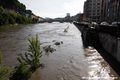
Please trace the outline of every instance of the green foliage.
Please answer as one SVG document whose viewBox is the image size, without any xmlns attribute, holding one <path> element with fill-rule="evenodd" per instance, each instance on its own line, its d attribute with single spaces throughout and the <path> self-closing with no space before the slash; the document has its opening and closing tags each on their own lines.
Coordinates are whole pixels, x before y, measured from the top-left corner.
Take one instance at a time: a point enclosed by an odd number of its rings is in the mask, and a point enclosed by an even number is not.
<svg viewBox="0 0 120 80">
<path fill-rule="evenodd" d="M 40 59 L 42 56 L 42 52 L 40 46 L 40 42 L 37 35 L 36 34 L 36 38 L 29 39 L 29 43 L 30 43 L 28 51 L 30 52 L 28 53 L 31 57 L 32 61 L 31 59 L 32 63 L 31 65 L 34 69 L 35 68 L 39 67 L 40 63 Z"/>
<path fill-rule="evenodd" d="M 31 14 L 32 16 L 32 11 L 30 10 L 26 10 L 27 15 L 28 14 Z"/>
<path fill-rule="evenodd" d="M 2 62 L 2 55 L 0 50 L 0 66 Z"/>
<path fill-rule="evenodd" d="M 20 61 L 20 65 L 15 68 L 14 72 L 13 73 L 13 69 L 9 68 L 11 67 L 2 66 L 1 61 L 2 63 L 2 55 L 0 51 L 0 80 L 28 80 L 30 77 L 32 73 L 32 71 L 36 70 L 39 66 L 40 68 L 40 59 L 42 55 L 42 52 L 40 46 L 40 42 L 38 38 L 38 36 L 37 34 L 35 38 L 33 37 L 27 41 L 29 41 L 29 47 L 27 52 L 23 55 L 21 54 L 18 58 L 19 63 Z"/>
<path fill-rule="evenodd" d="M 9 80 L 9 78 L 13 70 L 9 67 L 3 66 L 0 65 L 0 80 Z"/>
<path fill-rule="evenodd" d="M 33 71 L 35 71 L 39 66 L 40 68 L 40 59 L 42 56 L 42 52 L 40 46 L 40 42 L 38 38 L 38 36 L 37 34 L 35 38 L 33 37 L 27 41 L 29 41 L 29 47 L 27 52 L 23 55 L 21 54 L 18 58 L 18 62 L 19 60 L 20 65 L 16 67 L 14 73 L 13 70 L 11 68 L 4 66 L 3 67 L 1 63 L 2 61 L 1 51 L 0 54 L 0 80 L 28 80 L 30 77 Z"/>
<path fill-rule="evenodd" d="M 29 42 L 29 47 L 27 52 L 23 55 L 22 54 L 18 57 L 18 61 L 22 64 L 30 65 L 32 70 L 33 70 L 37 69 L 40 65 L 40 59 L 42 56 L 42 52 L 40 46 L 40 42 L 37 35 L 36 35 L 35 39 L 34 37 L 28 40 Z"/>
<path fill-rule="evenodd" d="M 18 1 L 13 0 L 9 2 L 14 2 L 12 3 L 17 4 L 18 8 L 17 9 L 18 9 L 16 12 L 16 9 L 11 9 L 7 8 L 3 6 L 2 7 L 2 3 L 0 3 L 0 25 L 11 24 L 16 24 L 14 23 L 23 24 L 31 23 L 35 22 L 35 20 L 31 18 L 30 18 L 32 14 L 33 14 L 31 10 L 26 10 L 26 8 L 24 4 L 18 2 Z M 27 17 L 24 15 L 29 14 L 29 16 Z M 7 3 L 3 1 L 1 1 L 4 3 Z M 8 0 L 4 0 L 6 1 Z"/>
<path fill-rule="evenodd" d="M 26 6 L 18 1 L 19 0 L 0 0 L 0 5 L 5 8 L 7 9 L 11 9 L 15 11 L 25 11 L 26 10 Z"/>
<path fill-rule="evenodd" d="M 30 71 L 30 67 L 29 66 L 24 64 L 20 64 L 17 68 L 16 66 L 16 70 L 12 77 L 11 76 L 10 80 L 29 80 L 27 79 L 31 76 L 32 72 Z"/>
<path fill-rule="evenodd" d="M 36 70 L 40 65 L 40 59 L 42 55 L 42 53 L 40 47 L 40 42 L 37 35 L 35 36 L 37 37 L 29 39 L 28 42 L 29 40 L 29 46 L 28 50 L 24 55 L 20 54 L 18 58 L 17 58 L 20 64 L 17 68 L 16 66 L 16 70 L 12 77 L 11 76 L 10 80 L 28 80 L 28 79 L 31 75 L 32 71 Z"/>
<path fill-rule="evenodd" d="M 22 3 L 18 3 L 17 6 L 19 9 L 19 10 L 24 11 L 26 10 L 26 6 L 23 4 Z"/>
<path fill-rule="evenodd" d="M 32 20 L 31 15 L 33 15 L 32 11 L 30 10 L 26 10 L 26 6 L 22 3 L 21 3 L 17 0 L 0 0 L 0 25 L 9 24 L 16 24 L 14 23 L 22 24 L 33 23 L 37 23 L 38 21 L 38 19 L 33 19 Z M 11 9 L 12 11 L 13 12 L 10 11 Z M 26 16 L 27 14 L 27 18 Z"/>
<path fill-rule="evenodd" d="M 11 76 L 13 69 L 12 69 L 9 67 L 4 66 L 1 64 L 2 62 L 2 55 L 0 51 L 0 79 L 1 80 L 9 80 L 10 76 Z"/>
<path fill-rule="evenodd" d="M 30 18 L 24 16 L 20 14 L 15 12 L 15 11 L 3 9 L 4 8 L 0 7 L 0 25 L 9 24 L 16 24 L 14 23 L 22 24 L 33 23 L 34 20 Z"/>
<path fill-rule="evenodd" d="M 3 12 L 4 8 L 3 10 L 3 7 L 0 6 L 0 12 Z"/>
<path fill-rule="evenodd" d="M 11 24 L 16 24 L 14 23 L 22 24 L 33 23 L 34 22 L 35 24 L 36 20 L 31 18 L 30 18 L 32 14 L 33 14 L 31 10 L 26 10 L 26 6 L 18 1 L 19 0 L 0 0 L 0 25 Z M 25 17 L 27 13 L 28 14 L 30 15 L 27 17 Z M 11 10 L 13 11 L 10 11 Z"/>
</svg>

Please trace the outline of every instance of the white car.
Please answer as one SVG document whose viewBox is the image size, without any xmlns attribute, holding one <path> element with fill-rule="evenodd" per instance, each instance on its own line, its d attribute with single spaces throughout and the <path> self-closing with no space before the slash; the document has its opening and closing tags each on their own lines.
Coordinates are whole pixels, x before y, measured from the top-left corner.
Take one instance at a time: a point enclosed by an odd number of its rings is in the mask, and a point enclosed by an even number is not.
<svg viewBox="0 0 120 80">
<path fill-rule="evenodd" d="M 101 22 L 100 26 L 101 25 L 109 25 L 109 23 L 105 22 Z"/>
<path fill-rule="evenodd" d="M 90 23 L 93 25 L 99 25 L 95 22 Z"/>
<path fill-rule="evenodd" d="M 120 22 L 112 22 L 111 26 L 112 25 L 116 26 L 119 25 L 120 25 Z"/>
</svg>

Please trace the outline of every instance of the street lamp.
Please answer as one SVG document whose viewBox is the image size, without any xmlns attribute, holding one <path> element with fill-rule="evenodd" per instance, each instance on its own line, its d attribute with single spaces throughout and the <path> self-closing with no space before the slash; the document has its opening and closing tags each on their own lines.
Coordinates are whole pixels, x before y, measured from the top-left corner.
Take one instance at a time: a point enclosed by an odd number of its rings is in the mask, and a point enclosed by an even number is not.
<svg viewBox="0 0 120 80">
<path fill-rule="evenodd" d="M 119 29 L 120 31 L 119 27 L 120 23 L 119 25 L 119 8 L 120 6 L 119 5 L 120 1 L 118 0 L 117 1 L 117 9 L 116 7 L 117 13 L 116 19 L 117 23 L 117 36 L 119 36 Z"/>
</svg>

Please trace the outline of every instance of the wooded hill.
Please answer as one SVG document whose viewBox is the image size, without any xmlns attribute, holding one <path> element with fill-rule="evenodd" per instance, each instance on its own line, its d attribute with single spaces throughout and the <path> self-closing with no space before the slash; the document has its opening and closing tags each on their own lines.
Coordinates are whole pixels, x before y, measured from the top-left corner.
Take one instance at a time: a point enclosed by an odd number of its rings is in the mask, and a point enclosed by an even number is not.
<svg viewBox="0 0 120 80">
<path fill-rule="evenodd" d="M 18 1 L 19 0 L 0 0 L 0 25 L 9 24 L 13 24 L 17 23 L 20 24 L 30 23 L 37 22 L 37 20 L 30 17 L 33 15 L 34 15 L 31 10 L 26 10 L 26 6 Z"/>
</svg>

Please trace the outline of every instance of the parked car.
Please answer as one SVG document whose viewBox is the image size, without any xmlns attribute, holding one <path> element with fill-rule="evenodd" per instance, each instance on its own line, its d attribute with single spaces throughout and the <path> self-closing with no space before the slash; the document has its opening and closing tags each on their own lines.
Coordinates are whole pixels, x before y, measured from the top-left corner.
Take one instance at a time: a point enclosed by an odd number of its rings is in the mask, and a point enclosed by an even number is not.
<svg viewBox="0 0 120 80">
<path fill-rule="evenodd" d="M 120 25 L 120 22 L 112 22 L 112 24 L 110 25 L 116 26 Z"/>
<path fill-rule="evenodd" d="M 92 22 L 91 24 L 95 25 L 99 25 L 95 22 Z"/>
<path fill-rule="evenodd" d="M 106 22 L 101 22 L 100 25 L 104 25 L 108 26 L 110 24 Z"/>
<path fill-rule="evenodd" d="M 90 27 L 90 28 L 95 29 L 96 28 L 98 24 L 95 22 L 91 22 Z"/>
<path fill-rule="evenodd" d="M 91 23 L 83 21 L 79 23 L 89 25 Z"/>
</svg>

